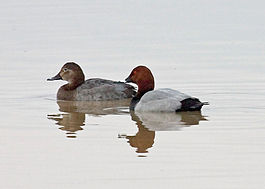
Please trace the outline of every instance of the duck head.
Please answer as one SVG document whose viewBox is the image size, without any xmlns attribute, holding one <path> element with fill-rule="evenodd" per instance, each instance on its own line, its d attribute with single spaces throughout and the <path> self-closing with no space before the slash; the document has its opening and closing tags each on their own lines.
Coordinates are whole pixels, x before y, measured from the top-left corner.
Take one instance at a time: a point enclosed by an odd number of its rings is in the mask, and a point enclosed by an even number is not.
<svg viewBox="0 0 265 189">
<path fill-rule="evenodd" d="M 138 90 L 136 96 L 136 97 L 140 97 L 145 94 L 145 93 L 154 89 L 154 78 L 150 70 L 145 66 L 137 66 L 137 67 L 133 69 L 129 76 L 125 79 L 126 83 L 132 82 L 133 83 L 137 84 L 138 88 Z"/>
<path fill-rule="evenodd" d="M 64 80 L 68 82 L 67 87 L 70 89 L 74 89 L 83 83 L 85 79 L 84 74 L 80 66 L 77 64 L 73 62 L 69 62 L 65 64 L 64 65 L 61 69 L 57 75 L 49 79 L 47 79 L 48 81 L 59 80 Z"/>
</svg>

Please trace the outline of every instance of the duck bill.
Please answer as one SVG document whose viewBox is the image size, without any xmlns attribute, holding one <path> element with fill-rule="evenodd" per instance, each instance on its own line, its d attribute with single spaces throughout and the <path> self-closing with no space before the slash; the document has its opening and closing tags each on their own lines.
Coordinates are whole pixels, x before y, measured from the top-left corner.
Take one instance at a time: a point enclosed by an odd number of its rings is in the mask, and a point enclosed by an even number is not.
<svg viewBox="0 0 265 189">
<path fill-rule="evenodd" d="M 47 81 L 61 80 L 62 80 L 62 76 L 61 78 L 60 73 L 57 74 L 57 75 L 51 78 L 48 78 Z"/>
<path fill-rule="evenodd" d="M 132 79 L 129 77 L 131 76 L 127 77 L 125 80 L 125 83 L 133 83 Z"/>
</svg>

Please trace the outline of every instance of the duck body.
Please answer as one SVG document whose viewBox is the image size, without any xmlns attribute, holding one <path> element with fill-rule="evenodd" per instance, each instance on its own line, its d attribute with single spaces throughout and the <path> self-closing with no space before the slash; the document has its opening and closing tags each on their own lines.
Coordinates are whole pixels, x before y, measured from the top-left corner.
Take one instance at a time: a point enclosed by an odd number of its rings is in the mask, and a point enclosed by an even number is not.
<svg viewBox="0 0 265 189">
<path fill-rule="evenodd" d="M 68 81 L 68 83 L 60 87 L 57 93 L 57 100 L 78 101 L 98 101 L 117 100 L 129 98 L 132 98 L 135 93 L 134 87 L 123 82 L 109 80 L 105 79 L 95 78 L 84 80 L 84 75 L 80 67 L 76 63 L 70 62 L 65 64 L 57 75 L 48 80 L 50 81 L 55 80 L 64 80 Z"/>
<path fill-rule="evenodd" d="M 84 82 L 83 84 L 76 88 L 75 100 L 80 101 L 91 101 L 112 100 L 117 100 L 121 99 L 132 98 L 135 93 L 132 86 L 124 83 L 123 82 L 113 81 L 104 79 L 96 78 L 92 78 L 94 79 L 89 79 Z"/>
<path fill-rule="evenodd" d="M 145 111 L 152 112 L 160 112 L 158 111 L 164 112 L 185 111 L 191 111 L 200 110 L 203 104 L 196 98 L 194 98 L 186 94 L 179 92 L 179 91 L 167 88 L 163 88 L 161 89 L 154 90 L 146 93 L 139 99 L 137 103 L 131 103 L 130 108 L 132 110 L 138 111 L 141 112 Z"/>
<path fill-rule="evenodd" d="M 143 66 L 139 66 L 134 69 L 126 80 L 128 82 L 132 82 L 138 84 L 138 91 L 136 95 L 132 100 L 130 106 L 130 110 L 142 112 L 167 112 L 190 111 L 197 111 L 201 109 L 203 105 L 208 104 L 202 102 L 198 99 L 191 96 L 172 89 L 166 88 L 154 90 L 154 78 L 151 72 L 147 67 Z"/>
</svg>

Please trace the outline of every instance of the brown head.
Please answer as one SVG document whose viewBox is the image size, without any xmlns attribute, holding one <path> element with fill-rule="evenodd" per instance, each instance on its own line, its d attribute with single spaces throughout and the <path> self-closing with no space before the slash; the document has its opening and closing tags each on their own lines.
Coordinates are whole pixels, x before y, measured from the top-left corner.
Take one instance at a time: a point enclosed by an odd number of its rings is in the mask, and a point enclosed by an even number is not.
<svg viewBox="0 0 265 189">
<path fill-rule="evenodd" d="M 83 72 L 80 66 L 77 64 L 73 62 L 69 62 L 65 64 L 64 65 L 61 69 L 59 73 L 55 76 L 49 79 L 47 79 L 48 81 L 59 80 L 63 80 L 68 81 L 68 84 L 66 85 L 65 86 L 66 89 L 71 90 L 75 89 L 77 87 L 83 83 L 85 79 Z"/>
<path fill-rule="evenodd" d="M 133 69 L 129 76 L 125 79 L 126 82 L 130 82 L 134 83 L 138 85 L 138 90 L 136 96 L 136 97 L 140 97 L 147 92 L 153 90 L 154 88 L 154 78 L 151 72 L 147 67 L 143 66 L 137 66 L 137 67 Z"/>
</svg>

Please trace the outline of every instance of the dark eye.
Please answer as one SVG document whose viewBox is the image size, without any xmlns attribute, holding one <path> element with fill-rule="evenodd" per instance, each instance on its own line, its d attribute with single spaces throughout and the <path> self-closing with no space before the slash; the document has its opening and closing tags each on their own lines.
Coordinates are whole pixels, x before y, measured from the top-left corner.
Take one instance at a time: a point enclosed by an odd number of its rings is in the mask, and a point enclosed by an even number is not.
<svg viewBox="0 0 265 189">
<path fill-rule="evenodd" d="M 68 68 L 63 68 L 64 73 L 65 72 L 68 71 Z"/>
</svg>

